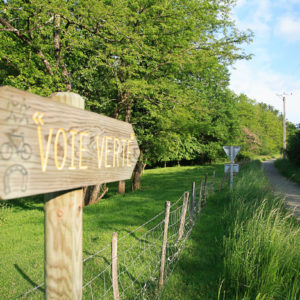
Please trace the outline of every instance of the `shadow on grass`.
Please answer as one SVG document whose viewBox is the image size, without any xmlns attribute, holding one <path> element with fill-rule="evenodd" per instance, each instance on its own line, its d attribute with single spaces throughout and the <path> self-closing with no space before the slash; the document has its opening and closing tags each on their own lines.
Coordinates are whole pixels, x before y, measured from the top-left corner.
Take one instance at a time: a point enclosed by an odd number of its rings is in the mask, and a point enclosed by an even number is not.
<svg viewBox="0 0 300 300">
<path fill-rule="evenodd" d="M 187 243 L 187 246 L 182 255 L 178 264 L 166 285 L 162 297 L 162 299 L 206 299 L 214 300 L 218 298 L 218 290 L 221 283 L 221 276 L 223 269 L 223 260 L 224 256 L 223 241 L 223 237 L 226 231 L 226 226 L 222 221 L 223 210 L 228 200 L 225 193 L 218 193 L 218 195 L 208 198 L 207 205 L 203 209 L 197 222 L 192 232 L 190 239 Z"/>
<path fill-rule="evenodd" d="M 207 172 L 210 177 L 214 169 L 219 173 L 223 173 L 223 166 L 218 165 L 200 166 L 184 168 L 176 167 L 157 170 L 151 170 L 142 177 L 142 189 L 134 192 L 128 191 L 125 196 L 117 194 L 117 183 L 110 183 L 109 192 L 97 205 L 88 206 L 84 208 L 84 214 L 90 218 L 95 218 L 95 224 L 101 228 L 107 230 L 115 230 L 128 232 L 127 226 L 139 226 L 149 220 L 162 211 L 164 211 L 165 201 L 175 202 L 182 196 L 185 191 L 191 190 L 193 180 L 198 187 L 200 182 Z M 151 228 L 155 222 L 145 225 L 146 230 Z M 155 172 L 161 172 L 156 174 Z"/>
<path fill-rule="evenodd" d="M 15 269 L 16 269 L 21 276 L 30 284 L 33 288 L 38 286 L 39 284 L 32 280 L 17 264 L 14 264 Z M 41 287 L 40 287 L 36 290 L 38 290 L 44 293 L 45 291 L 45 289 Z"/>
<path fill-rule="evenodd" d="M 10 200 L 6 200 L 9 206 L 15 209 L 26 210 L 34 210 L 43 211 L 44 209 L 43 204 L 44 206 L 44 195 L 41 194 L 39 195 L 32 196 L 20 198 Z"/>
</svg>

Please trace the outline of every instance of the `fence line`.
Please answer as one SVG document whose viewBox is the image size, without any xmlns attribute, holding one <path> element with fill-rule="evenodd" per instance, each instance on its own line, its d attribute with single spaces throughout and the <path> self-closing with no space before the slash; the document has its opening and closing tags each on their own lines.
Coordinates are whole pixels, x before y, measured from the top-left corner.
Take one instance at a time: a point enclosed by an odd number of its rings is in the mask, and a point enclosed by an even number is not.
<svg viewBox="0 0 300 300">
<path fill-rule="evenodd" d="M 208 174 L 206 174 L 205 179 L 201 179 L 199 188 L 193 182 L 192 190 L 184 193 L 173 203 L 170 206 L 169 211 L 167 237 L 165 234 L 165 261 L 162 263 L 162 243 L 164 235 L 165 215 L 165 209 L 152 218 L 134 230 L 126 234 L 117 240 L 118 245 L 116 265 L 117 274 L 112 275 L 112 260 L 111 244 L 107 244 L 105 247 L 83 259 L 84 278 L 83 289 L 83 299 L 159 299 L 163 288 L 158 289 L 161 264 L 164 263 L 164 272 L 162 281 L 166 281 L 172 274 L 188 239 L 204 205 L 206 205 L 208 195 L 213 192 L 215 176 L 215 171 L 212 176 L 210 187 L 208 187 Z M 43 287 L 45 283 L 41 283 L 18 297 L 16 299 L 25 299 L 30 296 L 34 300 L 34 293 Z M 114 297 L 114 282 L 118 283 L 118 298 Z M 190 193 L 192 201 L 189 206 L 187 200 Z M 219 190 L 223 189 L 224 180 L 221 183 Z"/>
</svg>

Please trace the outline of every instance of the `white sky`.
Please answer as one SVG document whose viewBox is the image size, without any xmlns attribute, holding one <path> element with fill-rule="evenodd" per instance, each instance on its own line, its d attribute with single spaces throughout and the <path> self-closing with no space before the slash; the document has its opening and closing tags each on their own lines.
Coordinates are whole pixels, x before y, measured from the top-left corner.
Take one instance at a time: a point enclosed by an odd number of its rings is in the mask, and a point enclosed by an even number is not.
<svg viewBox="0 0 300 300">
<path fill-rule="evenodd" d="M 233 18 L 236 22 L 239 29 L 242 30 L 250 29 L 255 33 L 254 41 L 249 45 L 244 46 L 247 53 L 251 53 L 255 56 L 249 61 L 240 61 L 235 64 L 231 70 L 231 81 L 230 88 L 238 94 L 243 92 L 249 97 L 259 102 L 264 102 L 273 106 L 280 111 L 282 111 L 282 100 L 275 94 L 281 94 L 285 92 L 292 95 L 287 96 L 287 119 L 296 124 L 300 123 L 300 0 L 238 0 L 237 5 L 233 13 Z"/>
</svg>

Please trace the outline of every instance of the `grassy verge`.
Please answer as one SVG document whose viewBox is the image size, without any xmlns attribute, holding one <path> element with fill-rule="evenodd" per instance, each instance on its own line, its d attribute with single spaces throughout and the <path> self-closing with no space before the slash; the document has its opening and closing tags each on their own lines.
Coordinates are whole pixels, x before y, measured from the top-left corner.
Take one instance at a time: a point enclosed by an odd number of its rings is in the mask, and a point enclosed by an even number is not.
<svg viewBox="0 0 300 300">
<path fill-rule="evenodd" d="M 191 190 L 192 181 L 199 181 L 206 173 L 211 174 L 216 169 L 216 185 L 219 185 L 223 170 L 223 165 L 210 165 L 208 166 L 180 167 L 146 170 L 142 183 L 142 190 L 135 192 L 129 192 L 124 195 L 118 195 L 116 191 L 116 184 L 110 185 L 110 191 L 98 204 L 90 206 L 84 208 L 83 219 L 83 257 L 85 258 L 101 249 L 111 242 L 112 232 L 118 232 L 120 238 L 134 230 L 160 212 L 164 210 L 165 201 L 169 200 L 172 204 L 180 197 L 185 190 Z M 1 202 L 0 217 L 0 299 L 14 298 L 35 286 L 43 281 L 44 237 L 43 196 L 40 196 Z M 107 266 L 107 259 L 110 255 L 108 248 L 108 253 L 99 255 L 91 262 L 84 264 L 84 282 L 99 272 L 103 266 Z M 130 238 L 123 240 L 120 244 L 124 249 L 131 246 L 140 237 L 130 234 Z M 43 286 L 33 296 L 29 295 L 29 299 L 43 299 Z M 141 234 L 148 229 L 147 226 L 135 234 Z"/>
<path fill-rule="evenodd" d="M 227 192 L 217 194 L 209 199 L 207 208 L 203 212 L 179 263 L 173 275 L 164 289 L 163 299 L 250 299 L 300 299 L 300 231 L 298 223 L 285 210 L 282 205 L 282 199 L 276 198 L 271 192 L 258 162 L 245 165 L 236 180 L 234 192 L 231 194 Z"/>
<path fill-rule="evenodd" d="M 300 185 L 300 168 L 290 161 L 286 159 L 287 160 L 281 159 L 279 159 L 275 161 L 275 165 L 278 170 L 279 170 L 281 174 L 290 180 Z"/>
<path fill-rule="evenodd" d="M 266 161 L 272 159 L 277 159 L 281 156 L 283 155 L 279 154 L 270 154 L 268 155 L 261 155 L 253 156 L 252 158 L 253 160 Z"/>
<path fill-rule="evenodd" d="M 250 299 L 290 299 L 295 300 L 300 298 L 300 232 L 298 223 L 282 208 L 282 200 L 274 196 L 268 186 L 258 161 L 243 166 L 241 172 L 235 179 L 235 188 L 233 194 L 226 190 L 208 197 L 207 205 L 203 210 L 176 268 L 166 284 L 162 294 L 162 299 Z M 121 196 L 116 193 L 116 184 L 111 185 L 109 194 L 98 204 L 84 208 L 83 256 L 87 257 L 110 243 L 112 232 L 118 232 L 120 239 L 162 211 L 166 200 L 174 203 L 184 190 L 190 190 L 192 181 L 197 180 L 216 169 L 217 188 L 223 173 L 223 164 L 199 167 L 178 167 L 148 170 L 143 177 L 143 186 L 142 190 Z M 3 202 L 0 211 L 0 299 L 14 298 L 39 283 L 43 281 L 43 197 L 37 197 Z M 109 265 L 110 248 L 107 253 L 101 252 L 93 260 L 84 264 L 84 283 Z M 143 240 L 144 234 L 154 226 L 149 223 L 118 243 L 124 250 L 136 244 L 146 246 L 149 240 Z M 145 262 L 141 261 L 126 268 L 124 275 L 132 278 L 136 271 L 144 268 Z M 124 260 L 134 259 L 140 250 L 135 249 L 127 255 L 124 251 Z M 43 299 L 43 287 L 28 299 Z M 104 281 L 100 276 L 94 287 L 94 297 L 97 298 L 97 285 Z M 89 291 L 84 290 L 84 299 L 92 299 Z M 106 280 L 109 280 L 109 267 Z M 149 251 L 150 258 L 154 255 Z M 123 261 L 120 265 L 122 271 Z"/>
</svg>

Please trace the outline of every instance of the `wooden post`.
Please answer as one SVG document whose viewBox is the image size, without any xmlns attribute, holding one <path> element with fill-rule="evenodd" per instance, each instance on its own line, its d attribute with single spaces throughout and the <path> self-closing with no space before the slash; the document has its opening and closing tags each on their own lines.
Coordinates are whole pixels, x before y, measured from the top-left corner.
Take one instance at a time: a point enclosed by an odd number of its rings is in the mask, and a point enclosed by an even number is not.
<svg viewBox="0 0 300 300">
<path fill-rule="evenodd" d="M 161 262 L 159 278 L 159 289 L 161 289 L 163 285 L 164 279 L 164 273 L 166 254 L 167 239 L 168 231 L 169 220 L 170 210 L 170 201 L 166 201 L 165 210 L 164 230 L 163 236 L 162 247 L 161 258 Z"/>
<path fill-rule="evenodd" d="M 82 219 L 83 191 L 80 189 L 67 192 L 53 193 L 45 195 L 45 288 L 45 297 L 47 300 L 52 299 L 70 299 L 77 300 L 82 299 Z M 51 98 L 56 101 L 80 108 L 84 110 L 84 101 L 79 95 L 72 93 L 55 93 Z"/>
<path fill-rule="evenodd" d="M 182 208 L 182 212 L 180 222 L 179 230 L 178 234 L 178 238 L 176 244 L 178 244 L 182 237 L 183 233 L 184 226 L 185 222 L 185 220 L 187 209 L 189 196 L 189 192 L 185 192 L 184 196 L 184 200 Z"/>
<path fill-rule="evenodd" d="M 226 177 L 226 173 L 224 173 L 224 176 L 223 176 L 219 191 L 223 190 L 224 185 Z"/>
<path fill-rule="evenodd" d="M 126 182 L 125 180 L 122 180 L 118 182 L 118 193 L 121 194 L 125 194 L 125 190 Z"/>
<path fill-rule="evenodd" d="M 203 204 L 206 205 L 207 201 L 207 186 L 208 178 L 208 174 L 205 175 L 204 191 L 204 199 Z"/>
<path fill-rule="evenodd" d="M 215 178 L 215 171 L 213 171 L 212 180 L 211 179 L 210 189 L 210 193 L 213 193 L 214 184 Z"/>
<path fill-rule="evenodd" d="M 118 279 L 118 267 L 117 248 L 118 234 L 114 232 L 112 238 L 112 277 L 113 295 L 113 299 L 115 300 L 119 300 L 119 296 Z"/>
<path fill-rule="evenodd" d="M 202 192 L 203 180 L 201 177 L 199 192 L 198 208 L 197 211 L 199 215 L 201 210 Z"/>
<path fill-rule="evenodd" d="M 190 220 L 192 221 L 194 213 L 195 199 L 195 182 L 193 182 L 192 187 L 192 194 L 190 204 Z"/>
</svg>

